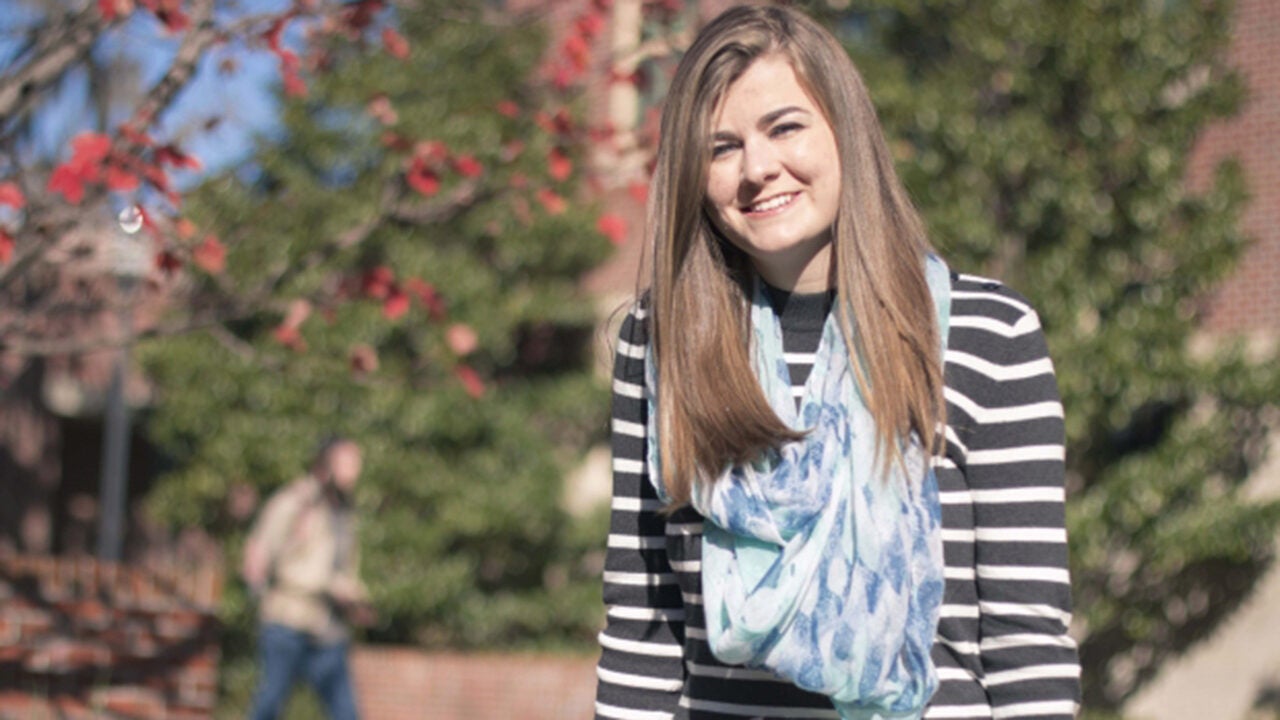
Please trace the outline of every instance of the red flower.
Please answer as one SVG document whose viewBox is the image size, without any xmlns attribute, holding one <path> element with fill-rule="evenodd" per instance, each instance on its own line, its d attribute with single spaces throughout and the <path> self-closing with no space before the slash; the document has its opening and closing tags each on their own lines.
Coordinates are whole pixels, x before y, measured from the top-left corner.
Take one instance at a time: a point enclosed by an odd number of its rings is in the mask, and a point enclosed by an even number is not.
<svg viewBox="0 0 1280 720">
<path fill-rule="evenodd" d="M 272 333 L 275 340 L 290 349 L 300 352 L 305 351 L 306 347 L 305 341 L 303 340 L 297 327 L 293 327 L 286 325 L 280 325 L 275 328 Z"/>
<path fill-rule="evenodd" d="M 5 264 L 9 262 L 12 257 L 15 244 L 14 240 L 5 230 L 0 230 L 0 264 Z"/>
<path fill-rule="evenodd" d="M 497 104 L 496 109 L 499 113 L 509 118 L 514 118 L 518 116 L 519 112 L 519 106 L 513 100 L 503 100 Z"/>
<path fill-rule="evenodd" d="M 621 245 L 625 240 L 627 233 L 627 229 L 625 220 L 616 214 L 604 214 L 599 217 L 596 226 L 597 230 L 604 235 L 609 238 L 614 245 Z"/>
<path fill-rule="evenodd" d="M 572 174 L 572 161 L 558 148 L 554 148 L 549 152 L 547 161 L 548 171 L 552 178 L 559 181 L 564 181 Z"/>
<path fill-rule="evenodd" d="M 549 189 L 543 188 L 537 191 L 537 198 L 547 212 L 552 215 L 557 215 L 563 213 L 567 208 L 567 203 L 565 199 Z"/>
<path fill-rule="evenodd" d="M 405 290 L 416 296 L 421 304 L 427 308 L 431 318 L 438 321 L 443 319 L 446 314 L 445 302 L 433 285 L 418 278 L 408 278 L 404 284 Z"/>
<path fill-rule="evenodd" d="M 398 115 L 391 103 L 389 98 L 384 93 L 379 93 L 373 97 L 366 107 L 366 113 L 379 121 L 382 125 L 386 126 L 395 125 L 398 121 Z"/>
<path fill-rule="evenodd" d="M 643 182 L 633 182 L 628 187 L 627 191 L 631 198 L 638 204 L 643 205 L 647 202 L 649 188 L 647 183 Z"/>
<path fill-rule="evenodd" d="M 193 260 L 196 265 L 211 274 L 221 274 L 225 269 L 226 248 L 214 235 L 210 234 L 193 251 Z"/>
<path fill-rule="evenodd" d="M 569 60 L 575 70 L 580 72 L 586 69 L 589 59 L 589 48 L 585 38 L 580 35 L 570 35 L 564 42 L 562 46 L 562 52 Z"/>
<path fill-rule="evenodd" d="M 589 39 L 595 36 L 604 29 L 606 22 L 603 14 L 597 11 L 592 11 L 584 14 L 577 19 L 575 27 L 578 33 Z"/>
<path fill-rule="evenodd" d="M 459 364 L 454 370 L 455 375 L 461 382 L 465 390 L 472 398 L 479 399 L 485 394 L 486 389 L 484 383 L 474 369 L 466 365 Z"/>
<path fill-rule="evenodd" d="M 470 354 L 475 351 L 478 346 L 478 337 L 476 333 L 470 326 L 463 323 L 454 323 L 446 331 L 446 342 L 455 355 L 462 357 Z"/>
<path fill-rule="evenodd" d="M 406 180 L 411 187 L 425 197 L 432 197 L 440 191 L 440 183 L 438 175 L 428 165 L 425 159 L 420 156 L 415 156 L 412 161 L 406 173 Z"/>
<path fill-rule="evenodd" d="M 365 296 L 374 299 L 385 299 L 390 293 L 394 284 L 394 275 L 390 268 L 383 266 L 377 266 L 365 272 L 361 279 L 361 289 Z"/>
<path fill-rule="evenodd" d="M 8 206 L 20 210 L 25 206 L 26 202 L 25 196 L 19 186 L 14 182 L 4 182 L 0 184 L 0 206 Z"/>
<path fill-rule="evenodd" d="M 392 287 L 389 294 L 383 302 L 383 315 L 389 320 L 396 320 L 406 314 L 410 306 L 410 300 L 408 295 L 397 287 Z"/>
<path fill-rule="evenodd" d="M 385 28 L 382 32 L 382 42 L 389 55 L 397 59 L 404 60 L 410 55 L 410 46 L 407 40 L 395 30 L 391 28 Z"/>
<path fill-rule="evenodd" d="M 483 173 L 483 166 L 472 156 L 468 154 L 464 154 L 455 157 L 453 161 L 453 165 L 456 171 L 465 177 L 472 178 L 477 177 Z"/>
</svg>

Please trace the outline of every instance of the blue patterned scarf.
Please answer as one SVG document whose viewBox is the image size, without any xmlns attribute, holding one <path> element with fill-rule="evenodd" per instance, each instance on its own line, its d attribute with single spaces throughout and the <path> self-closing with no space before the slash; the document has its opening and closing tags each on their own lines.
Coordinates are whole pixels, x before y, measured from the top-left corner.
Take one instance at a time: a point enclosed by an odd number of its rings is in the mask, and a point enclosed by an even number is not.
<svg viewBox="0 0 1280 720">
<path fill-rule="evenodd" d="M 905 463 L 875 463 L 875 424 L 859 393 L 835 311 L 829 314 L 798 411 L 792 392 L 779 322 L 757 280 L 751 312 L 753 365 L 762 388 L 777 415 L 792 428 L 809 431 L 803 440 L 786 444 L 749 464 L 728 468 L 715 483 L 695 482 L 691 503 L 705 518 L 702 552 L 702 587 L 709 645 L 721 662 L 768 670 L 804 689 L 830 696 L 842 719 L 919 718 L 938 682 L 930 655 L 936 632 L 944 586 L 940 507 L 936 479 L 918 442 L 903 448 Z M 646 357 L 650 478 L 660 497 L 667 497 L 662 483 L 656 429 L 656 371 L 651 352 Z M 944 347 L 949 318 L 951 280 L 944 262 L 930 255 L 925 271 L 938 313 Z"/>
</svg>

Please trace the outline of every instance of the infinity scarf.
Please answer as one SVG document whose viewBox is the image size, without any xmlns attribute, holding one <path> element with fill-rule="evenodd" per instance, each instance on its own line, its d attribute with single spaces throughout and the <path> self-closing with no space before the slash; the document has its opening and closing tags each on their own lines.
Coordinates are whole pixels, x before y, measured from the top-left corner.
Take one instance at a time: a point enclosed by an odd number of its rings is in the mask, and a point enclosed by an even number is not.
<svg viewBox="0 0 1280 720">
<path fill-rule="evenodd" d="M 790 428 L 809 431 L 802 440 L 786 444 L 748 464 L 727 468 L 715 483 L 694 483 L 690 502 L 704 518 L 701 576 L 708 639 L 712 652 L 723 663 L 767 670 L 806 690 L 827 695 L 843 719 L 919 718 L 939 683 L 931 658 L 944 587 L 940 508 L 936 478 L 918 441 L 902 446 L 905 462 L 885 467 L 875 461 L 875 425 L 857 386 L 835 310 L 829 314 L 798 411 L 783 350 L 781 326 L 758 279 L 751 307 L 753 368 L 771 407 Z M 646 354 L 650 480 L 661 498 L 667 499 L 662 479 L 656 424 L 656 369 L 651 352 Z M 944 262 L 930 255 L 925 271 L 938 314 L 942 343 L 945 348 L 950 308 L 950 274 Z"/>
</svg>

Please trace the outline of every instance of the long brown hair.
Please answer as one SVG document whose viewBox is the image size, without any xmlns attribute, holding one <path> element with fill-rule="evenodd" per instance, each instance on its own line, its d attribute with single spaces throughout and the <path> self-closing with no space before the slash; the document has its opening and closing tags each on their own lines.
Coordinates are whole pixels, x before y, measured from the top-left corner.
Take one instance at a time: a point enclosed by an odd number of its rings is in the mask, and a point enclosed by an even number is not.
<svg viewBox="0 0 1280 720">
<path fill-rule="evenodd" d="M 935 449 L 944 412 L 942 369 L 934 307 L 923 270 L 928 244 L 923 225 L 898 178 L 871 100 L 859 73 L 838 41 L 812 19 L 787 7 L 741 6 L 726 10 L 700 32 L 678 66 L 665 105 L 646 223 L 653 251 L 650 334 L 658 370 L 657 427 L 664 481 L 674 507 L 687 503 L 694 478 L 715 479 L 727 465 L 749 461 L 764 450 L 804 436 L 786 426 L 770 407 L 754 374 L 748 350 L 751 267 L 748 257 L 717 231 L 705 205 L 712 114 L 729 87 L 756 59 L 777 53 L 784 56 L 836 135 L 842 177 L 840 203 L 832 234 L 837 313 L 860 388 L 877 425 L 878 463 L 901 459 L 901 446 L 913 433 L 925 448 Z"/>
</svg>

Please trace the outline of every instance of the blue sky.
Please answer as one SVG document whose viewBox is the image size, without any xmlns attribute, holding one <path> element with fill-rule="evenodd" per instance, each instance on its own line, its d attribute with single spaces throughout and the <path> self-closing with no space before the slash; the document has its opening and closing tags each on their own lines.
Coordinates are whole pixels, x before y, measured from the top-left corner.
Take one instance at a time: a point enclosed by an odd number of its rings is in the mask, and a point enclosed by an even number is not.
<svg viewBox="0 0 1280 720">
<path fill-rule="evenodd" d="M 207 54 L 194 78 L 152 134 L 160 141 L 179 141 L 182 147 L 202 161 L 205 175 L 244 161 L 253 150 L 253 138 L 278 130 L 278 107 L 273 90 L 278 80 L 277 59 L 268 52 L 236 42 Z M 129 20 L 113 28 L 94 51 L 101 58 L 123 57 L 138 66 L 143 91 L 162 78 L 179 46 L 180 38 L 169 36 L 161 24 L 141 8 Z M 92 115 L 87 111 L 88 75 L 80 72 L 69 77 L 40 110 L 32 143 L 25 149 L 27 155 L 51 156 L 65 148 L 67 140 L 78 132 L 92 128 Z M 19 0 L 0 0 L 0 68 L 12 64 L 25 34 L 42 22 L 40 13 Z M 243 0 L 231 10 L 220 10 L 219 20 L 282 9 L 287 3 L 281 0 Z M 236 65 L 233 73 L 220 72 L 219 67 L 228 59 Z M 188 185 L 200 178 L 190 175 L 174 179 L 181 185 Z M 109 121 L 114 128 L 126 115 L 118 109 Z M 203 130 L 207 122 L 218 120 L 212 131 Z"/>
</svg>

